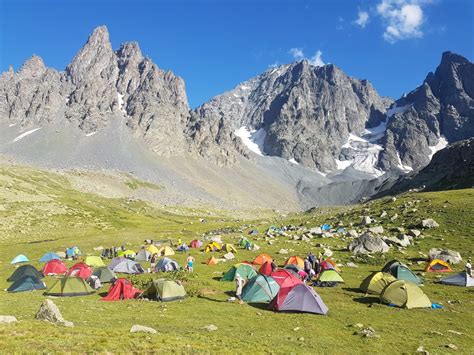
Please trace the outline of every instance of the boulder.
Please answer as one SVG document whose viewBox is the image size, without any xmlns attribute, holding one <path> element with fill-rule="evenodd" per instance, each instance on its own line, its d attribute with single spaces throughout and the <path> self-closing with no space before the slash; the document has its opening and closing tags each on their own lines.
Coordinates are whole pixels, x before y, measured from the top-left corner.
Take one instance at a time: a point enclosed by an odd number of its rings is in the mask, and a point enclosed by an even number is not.
<svg viewBox="0 0 474 355">
<path fill-rule="evenodd" d="M 380 218 L 384 218 L 387 217 L 387 213 L 384 209 L 380 215 Z"/>
<path fill-rule="evenodd" d="M 130 333 L 144 333 L 153 334 L 157 334 L 157 331 L 154 329 L 150 327 L 139 325 L 133 325 L 130 330 Z"/>
<path fill-rule="evenodd" d="M 406 247 L 410 245 L 411 244 L 410 237 L 404 234 L 401 234 L 396 237 L 385 237 L 384 240 L 386 243 L 403 247 Z"/>
<path fill-rule="evenodd" d="M 68 327 L 73 327 L 74 324 L 65 320 L 57 307 L 52 300 L 46 299 L 41 305 L 36 315 L 36 319 L 46 321 L 51 323 Z"/>
<path fill-rule="evenodd" d="M 311 228 L 309 232 L 312 234 L 316 235 L 320 235 L 322 234 L 322 230 L 321 227 L 314 227 L 312 228 Z"/>
<path fill-rule="evenodd" d="M 353 229 L 352 229 L 348 231 L 347 230 L 347 235 L 354 238 L 357 238 L 359 235 L 357 231 Z"/>
<path fill-rule="evenodd" d="M 439 225 L 434 219 L 430 218 L 421 220 L 420 227 L 425 228 L 435 228 L 439 227 Z"/>
<path fill-rule="evenodd" d="M 409 231 L 409 235 L 411 235 L 411 236 L 416 238 L 420 236 L 421 234 L 421 232 L 419 230 L 415 229 L 410 229 Z"/>
<path fill-rule="evenodd" d="M 206 330 L 209 332 L 210 332 L 218 330 L 218 327 L 212 324 L 209 325 L 203 328 Z"/>
<path fill-rule="evenodd" d="M 333 251 L 328 248 L 325 248 L 324 251 L 323 255 L 329 258 L 330 257 L 333 255 Z"/>
<path fill-rule="evenodd" d="M 368 225 L 373 222 L 372 221 L 372 220 L 370 216 L 363 216 L 361 221 L 361 225 Z"/>
<path fill-rule="evenodd" d="M 278 253 L 281 254 L 288 254 L 288 250 L 286 249 L 280 249 Z"/>
<path fill-rule="evenodd" d="M 16 317 L 12 316 L 10 316 L 0 315 L 0 324 L 8 324 L 17 322 L 17 321 Z"/>
<path fill-rule="evenodd" d="M 348 249 L 354 254 L 366 254 L 378 252 L 385 253 L 389 251 L 389 247 L 381 238 L 373 236 L 369 233 L 365 233 L 359 237 L 355 239 L 349 244 Z"/>
<path fill-rule="evenodd" d="M 433 248 L 429 250 L 429 256 L 431 260 L 435 259 L 439 259 L 452 264 L 457 264 L 461 262 L 462 258 L 459 252 L 447 249 L 443 249 Z"/>
<path fill-rule="evenodd" d="M 370 232 L 374 234 L 380 234 L 384 233 L 384 228 L 381 226 L 374 226 L 376 227 L 371 227 L 367 230 Z"/>
</svg>

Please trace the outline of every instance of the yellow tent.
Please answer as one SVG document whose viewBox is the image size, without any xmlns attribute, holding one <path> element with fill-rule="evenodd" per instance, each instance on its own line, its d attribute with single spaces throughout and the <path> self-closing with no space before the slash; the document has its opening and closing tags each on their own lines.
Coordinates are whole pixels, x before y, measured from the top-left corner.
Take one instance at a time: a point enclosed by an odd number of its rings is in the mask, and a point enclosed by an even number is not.
<svg viewBox="0 0 474 355">
<path fill-rule="evenodd" d="M 162 256 L 170 256 L 175 254 L 174 250 L 170 247 L 168 246 L 164 246 L 159 249 L 158 254 Z"/>
<path fill-rule="evenodd" d="M 150 254 L 154 255 L 152 254 L 159 254 L 159 250 L 155 245 L 151 244 L 146 247 L 146 252 L 147 250 Z"/>
<path fill-rule="evenodd" d="M 223 245 L 221 251 L 237 253 L 237 249 L 232 245 L 234 244 L 227 243 Z"/>
<path fill-rule="evenodd" d="M 97 256 L 87 256 L 85 259 L 85 263 L 90 266 L 93 267 L 98 267 L 105 266 L 104 262 L 102 261 L 101 257 Z"/>
<path fill-rule="evenodd" d="M 117 256 L 119 256 L 133 258 L 137 255 L 136 254 L 134 251 L 130 250 L 127 250 L 123 251 L 119 251 L 117 254 Z"/>
<path fill-rule="evenodd" d="M 215 251 L 219 251 L 221 248 L 219 243 L 213 241 L 206 245 L 205 250 L 206 254 L 208 252 Z"/>
</svg>

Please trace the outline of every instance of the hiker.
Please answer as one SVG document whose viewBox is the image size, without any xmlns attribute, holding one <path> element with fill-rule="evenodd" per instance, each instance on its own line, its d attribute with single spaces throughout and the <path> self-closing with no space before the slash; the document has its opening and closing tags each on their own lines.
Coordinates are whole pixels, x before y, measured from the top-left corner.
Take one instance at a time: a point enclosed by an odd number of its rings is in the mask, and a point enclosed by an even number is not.
<svg viewBox="0 0 474 355">
<path fill-rule="evenodd" d="M 188 253 L 188 256 L 186 260 L 187 264 L 187 271 L 190 273 L 194 272 L 193 271 L 194 256 L 193 258 L 190 253 L 189 255 Z"/>
<path fill-rule="evenodd" d="M 155 252 L 151 257 L 150 260 L 150 264 L 151 272 L 154 272 L 155 271 L 156 263 L 158 256 Z"/>
<path fill-rule="evenodd" d="M 307 257 L 310 263 L 311 263 L 311 267 L 314 271 L 315 268 L 316 260 L 316 258 L 312 252 L 309 252 Z"/>
<path fill-rule="evenodd" d="M 245 281 L 238 273 L 235 278 L 236 286 L 236 297 L 239 301 L 239 304 L 243 304 L 242 296 L 242 292 L 245 282 Z"/>
<path fill-rule="evenodd" d="M 472 265 L 471 258 L 468 258 L 467 262 L 465 266 L 466 270 L 466 274 L 470 277 L 474 277 L 472 275 Z"/>
<path fill-rule="evenodd" d="M 277 265 L 273 259 L 271 262 L 271 268 L 272 272 L 276 270 L 277 269 Z"/>
<path fill-rule="evenodd" d="M 308 255 L 308 256 L 304 261 L 304 271 L 305 271 L 307 275 L 305 280 L 308 281 L 309 281 L 314 277 L 315 273 L 313 266 L 310 260 L 310 255 Z"/>
</svg>

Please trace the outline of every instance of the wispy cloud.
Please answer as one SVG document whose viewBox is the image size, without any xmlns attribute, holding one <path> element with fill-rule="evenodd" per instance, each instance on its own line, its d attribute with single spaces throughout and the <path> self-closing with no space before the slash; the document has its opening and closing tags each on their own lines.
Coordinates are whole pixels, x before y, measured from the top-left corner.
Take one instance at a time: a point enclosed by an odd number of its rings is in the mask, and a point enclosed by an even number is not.
<svg viewBox="0 0 474 355">
<path fill-rule="evenodd" d="M 336 29 L 337 30 L 339 31 L 344 30 L 344 25 L 345 21 L 343 17 L 339 16 L 337 20 Z"/>
<path fill-rule="evenodd" d="M 364 29 L 369 21 L 369 14 L 367 11 L 363 11 L 359 10 L 357 19 L 353 22 Z"/>
<path fill-rule="evenodd" d="M 300 48 L 291 48 L 289 52 L 293 57 L 295 60 L 299 60 L 303 58 L 304 58 L 304 54 L 302 49 Z"/>
<path fill-rule="evenodd" d="M 293 57 L 296 60 L 307 59 L 310 64 L 314 66 L 324 66 L 325 64 L 322 59 L 322 53 L 320 50 L 316 51 L 316 52 L 312 57 L 308 58 L 305 55 L 302 48 L 292 48 L 288 51 Z"/>
</svg>

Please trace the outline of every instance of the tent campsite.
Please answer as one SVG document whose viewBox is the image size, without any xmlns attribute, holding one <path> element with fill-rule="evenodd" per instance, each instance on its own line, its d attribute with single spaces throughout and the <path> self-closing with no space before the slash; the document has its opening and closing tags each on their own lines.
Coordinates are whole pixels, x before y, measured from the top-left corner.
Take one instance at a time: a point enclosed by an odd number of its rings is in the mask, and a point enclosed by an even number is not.
<svg viewBox="0 0 474 355">
<path fill-rule="evenodd" d="M 71 276 L 80 277 L 84 279 L 84 280 L 88 278 L 92 273 L 93 271 L 91 267 L 90 267 L 86 264 L 82 262 L 79 262 L 72 266 L 67 273 L 67 276 Z"/>
<path fill-rule="evenodd" d="M 263 253 L 255 257 L 255 258 L 252 263 L 252 264 L 257 265 L 262 265 L 267 262 L 271 262 L 270 263 L 274 260 L 273 259 L 269 254 Z"/>
<path fill-rule="evenodd" d="M 111 286 L 106 296 L 100 300 L 107 301 L 115 301 L 129 299 L 133 299 L 140 295 L 141 291 L 133 286 L 132 282 L 126 279 L 118 279 Z"/>
<path fill-rule="evenodd" d="M 453 275 L 447 277 L 440 280 L 439 283 L 447 285 L 461 286 L 466 287 L 474 287 L 474 278 L 470 276 L 464 271 L 463 272 Z"/>
<path fill-rule="evenodd" d="M 299 312 L 319 314 L 327 315 L 328 308 L 324 303 L 320 296 L 315 292 L 313 288 L 302 283 L 300 283 L 292 287 L 284 293 L 281 288 L 277 295 L 269 305 L 269 309 L 279 312 Z"/>
<path fill-rule="evenodd" d="M 21 263 L 25 262 L 29 262 L 29 260 L 25 255 L 21 254 L 15 256 L 10 263 L 13 264 Z"/>
<path fill-rule="evenodd" d="M 134 261 L 127 259 L 125 259 L 119 263 L 111 270 L 115 272 L 115 273 L 136 274 L 140 274 L 144 273 L 144 270 L 140 264 Z"/>
<path fill-rule="evenodd" d="M 156 265 L 155 270 L 157 271 L 166 272 L 170 272 L 179 270 L 179 264 L 174 260 L 165 257 L 165 258 L 159 260 Z"/>
<path fill-rule="evenodd" d="M 105 266 L 105 265 L 101 257 L 97 256 L 87 256 L 84 262 L 89 266 L 94 267 L 98 267 Z"/>
<path fill-rule="evenodd" d="M 21 292 L 37 290 L 46 289 L 46 287 L 45 283 L 38 278 L 34 276 L 29 275 L 25 275 L 20 278 L 14 282 L 12 284 L 7 290 L 9 292 Z"/>
<path fill-rule="evenodd" d="M 427 263 L 425 270 L 425 272 L 452 272 L 450 265 L 446 262 L 442 260 L 438 259 L 434 259 Z"/>
<path fill-rule="evenodd" d="M 239 263 L 241 264 L 236 264 L 229 269 L 223 276 L 220 281 L 234 281 L 238 273 L 242 279 L 250 279 L 258 274 L 256 272 L 255 270 L 251 265 L 243 263 Z"/>
<path fill-rule="evenodd" d="M 278 284 L 272 277 L 263 275 L 256 275 L 248 281 L 248 282 L 244 287 L 242 293 L 242 297 L 243 301 L 248 302 L 268 302 L 272 300 L 277 294 L 280 288 Z"/>
<path fill-rule="evenodd" d="M 398 307 L 410 309 L 415 308 L 431 308 L 431 302 L 421 289 L 415 284 L 408 281 L 402 280 L 396 280 L 391 283 L 385 287 L 380 296 L 380 300 L 385 303 L 393 305 Z"/>
<path fill-rule="evenodd" d="M 61 259 L 59 255 L 53 252 L 47 252 L 49 253 L 45 253 L 39 260 L 40 262 L 45 263 L 55 259 L 59 260 Z"/>
<path fill-rule="evenodd" d="M 56 259 L 52 259 L 45 264 L 42 271 L 44 276 L 55 275 L 62 275 L 67 273 L 67 268 L 63 261 Z"/>
<path fill-rule="evenodd" d="M 290 256 L 292 257 L 288 258 L 284 265 L 286 266 L 287 265 L 292 264 L 297 265 L 300 269 L 304 269 L 304 261 L 301 257 L 297 256 Z"/>
<path fill-rule="evenodd" d="M 108 283 L 117 278 L 117 277 L 113 271 L 108 268 L 104 266 L 102 267 L 95 268 L 91 276 L 97 276 L 101 283 Z"/>
<path fill-rule="evenodd" d="M 22 265 L 13 272 L 7 280 L 9 282 L 14 282 L 20 279 L 25 276 L 31 276 L 35 277 L 39 279 L 43 278 L 43 276 L 34 266 L 30 265 Z"/>
<path fill-rule="evenodd" d="M 381 272 L 374 272 L 364 279 L 359 287 L 363 292 L 378 295 L 380 295 L 385 287 L 392 282 L 398 280 L 390 274 Z"/>
<path fill-rule="evenodd" d="M 186 297 L 186 292 L 183 286 L 174 281 L 162 279 L 158 279 L 152 281 L 145 291 L 143 291 L 141 297 L 150 299 L 154 299 L 159 300 L 165 302 L 177 300 L 182 299 Z"/>
</svg>

